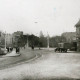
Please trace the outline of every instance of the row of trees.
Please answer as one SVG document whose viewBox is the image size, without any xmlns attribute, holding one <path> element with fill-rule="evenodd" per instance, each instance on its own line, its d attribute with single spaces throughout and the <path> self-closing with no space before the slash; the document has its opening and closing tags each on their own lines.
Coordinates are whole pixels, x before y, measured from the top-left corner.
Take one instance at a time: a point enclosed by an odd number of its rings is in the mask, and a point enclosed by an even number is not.
<svg viewBox="0 0 80 80">
<path fill-rule="evenodd" d="M 35 45 L 33 46 L 38 47 L 47 47 L 47 37 L 44 36 L 41 30 L 40 35 L 39 37 L 38 37 L 32 34 L 32 35 L 27 34 L 29 35 L 21 35 L 18 40 L 18 46 L 22 47 L 26 45 L 28 39 L 28 42 L 29 46 Z M 66 42 L 66 38 L 62 36 L 55 36 L 53 37 L 49 37 L 49 46 L 52 47 L 57 47 L 58 45 L 58 43 L 62 42 Z"/>
</svg>

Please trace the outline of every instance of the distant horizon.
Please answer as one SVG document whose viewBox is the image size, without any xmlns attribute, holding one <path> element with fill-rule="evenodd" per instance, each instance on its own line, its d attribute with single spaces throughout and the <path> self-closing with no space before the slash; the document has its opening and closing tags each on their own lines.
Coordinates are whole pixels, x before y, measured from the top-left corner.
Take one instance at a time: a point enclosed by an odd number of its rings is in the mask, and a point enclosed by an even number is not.
<svg viewBox="0 0 80 80">
<path fill-rule="evenodd" d="M 71 33 L 69 32 L 63 32 L 63 33 L 56 35 L 58 34 L 50 36 L 48 32 L 48 34 L 50 37 L 56 36 L 60 36 L 64 33 Z M 24 33 L 24 31 L 20 31 L 23 32 L 23 35 L 28 35 L 26 34 L 32 35 L 32 34 L 39 37 L 40 36 L 33 33 L 29 34 L 30 33 Z M 5 34 L 13 34 L 15 32 L 12 33 L 5 32 L 7 33 Z M 46 37 L 48 35 L 46 34 L 45 36 L 44 34 L 44 32 L 42 32 L 44 36 Z M 6 33 L 4 32 L 0 30 L 1 32 Z M 14 31 L 16 32 L 18 31 Z M 76 31 L 75 32 L 76 34 Z M 40 34 L 40 33 L 39 32 L 39 34 Z"/>
</svg>

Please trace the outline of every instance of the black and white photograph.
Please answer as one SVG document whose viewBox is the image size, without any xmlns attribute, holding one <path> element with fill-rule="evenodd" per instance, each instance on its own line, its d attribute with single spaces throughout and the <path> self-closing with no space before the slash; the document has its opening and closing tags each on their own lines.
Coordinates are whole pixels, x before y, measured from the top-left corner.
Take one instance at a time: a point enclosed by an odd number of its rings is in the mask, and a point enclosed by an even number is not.
<svg viewBox="0 0 80 80">
<path fill-rule="evenodd" d="M 80 0 L 0 0 L 0 80 L 80 80 Z"/>
</svg>

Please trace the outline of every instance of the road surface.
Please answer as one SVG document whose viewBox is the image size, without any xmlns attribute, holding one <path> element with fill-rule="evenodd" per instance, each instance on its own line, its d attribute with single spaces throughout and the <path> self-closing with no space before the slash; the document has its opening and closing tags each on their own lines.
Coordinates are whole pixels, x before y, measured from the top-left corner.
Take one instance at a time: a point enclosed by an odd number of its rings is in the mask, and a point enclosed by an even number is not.
<svg viewBox="0 0 80 80">
<path fill-rule="evenodd" d="M 34 53 L 35 52 L 30 49 L 21 49 L 20 54 L 22 54 L 18 56 L 14 56 L 13 53 L 9 53 L 9 54 L 1 56 L 0 57 L 0 69 L 8 68 L 9 67 L 14 66 L 21 63 L 34 58 L 37 56 L 37 57 L 41 55 L 39 55 Z M 12 56 L 10 55 L 12 54 Z M 9 55 L 11 56 L 8 56 Z"/>
<path fill-rule="evenodd" d="M 66 80 L 64 79 L 69 80 L 67 79 L 71 80 L 69 79 L 73 80 L 80 79 L 80 54 L 78 53 L 56 53 L 52 50 L 48 51 L 50 50 L 34 50 L 33 52 L 37 54 L 41 53 L 42 55 L 41 57 L 29 62 L 30 63 L 26 63 L 26 62 L 22 64 L 6 69 L 2 70 L 0 70 L 0 80 L 30 80 L 28 79 L 33 80 L 39 80 L 37 79 L 41 80 L 39 79 L 46 80 L 52 80 L 50 79 L 54 80 L 52 79 L 57 80 L 55 79 L 59 80 L 57 79 L 62 80 Z"/>
</svg>

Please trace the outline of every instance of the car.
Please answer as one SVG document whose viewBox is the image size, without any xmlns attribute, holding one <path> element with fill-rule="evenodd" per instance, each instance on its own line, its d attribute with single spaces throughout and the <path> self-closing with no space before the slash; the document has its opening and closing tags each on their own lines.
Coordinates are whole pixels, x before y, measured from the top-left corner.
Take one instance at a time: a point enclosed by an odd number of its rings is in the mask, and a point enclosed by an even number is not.
<svg viewBox="0 0 80 80">
<path fill-rule="evenodd" d="M 7 49 L 3 48 L 0 47 L 0 55 L 6 55 L 7 53 Z"/>
</svg>

